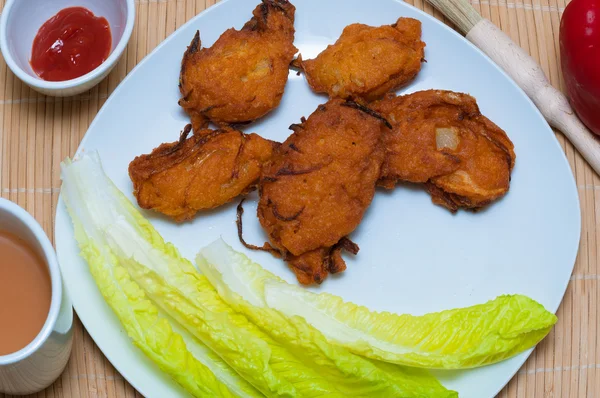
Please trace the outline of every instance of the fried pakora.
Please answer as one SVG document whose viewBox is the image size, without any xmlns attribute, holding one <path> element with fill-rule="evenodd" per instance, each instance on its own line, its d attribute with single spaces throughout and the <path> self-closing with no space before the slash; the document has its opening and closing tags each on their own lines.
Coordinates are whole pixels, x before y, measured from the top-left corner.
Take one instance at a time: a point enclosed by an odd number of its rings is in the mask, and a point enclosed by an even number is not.
<svg viewBox="0 0 600 398">
<path fill-rule="evenodd" d="M 254 189 L 259 179 L 263 163 L 271 157 L 273 148 L 279 144 L 264 139 L 255 134 L 245 134 L 239 131 L 230 129 L 214 130 L 202 130 L 188 138 L 192 126 L 188 124 L 182 133 L 178 142 L 162 144 L 149 154 L 136 157 L 129 165 L 129 174 L 134 186 L 134 193 L 141 208 L 154 210 L 169 216 L 178 221 L 189 219 L 198 211 L 217 207 Z"/>
<path fill-rule="evenodd" d="M 211 48 L 201 48 L 199 32 L 195 35 L 182 60 L 179 85 L 182 96 L 179 103 L 190 116 L 194 131 L 205 128 L 210 120 L 220 126 L 248 123 L 265 115 L 279 105 L 288 77 L 290 63 L 297 50 L 293 44 L 295 7 L 286 0 L 262 0 L 262 4 L 258 5 L 253 12 L 253 18 L 239 31 L 232 28 L 224 32 Z"/>
<path fill-rule="evenodd" d="M 509 189 L 510 177 L 515 160 L 513 145 L 505 132 L 480 113 L 475 99 L 467 94 L 438 90 L 428 90 L 402 96 L 389 95 L 384 99 L 372 104 L 373 109 L 381 113 L 393 126 L 393 130 L 382 138 L 387 152 L 382 168 L 380 185 L 392 189 L 397 181 L 425 183 L 434 203 L 441 205 L 454 212 L 459 208 L 477 209 L 506 194 Z"/>
<path fill-rule="evenodd" d="M 423 59 L 425 43 L 421 41 L 421 22 L 411 18 L 399 18 L 395 24 L 376 27 L 360 24 L 353 24 L 346 27 L 335 44 L 329 46 L 314 59 L 302 60 L 301 54 L 293 64 L 303 70 L 309 85 L 316 93 L 327 93 L 330 98 L 341 98 L 368 102 L 379 99 L 387 93 L 408 83 L 419 73 Z"/>
<path fill-rule="evenodd" d="M 383 129 L 387 129 L 387 122 L 375 112 L 353 102 L 335 99 L 320 106 L 308 119 L 290 126 L 294 133 L 273 153 L 272 159 L 263 167 L 259 188 L 258 217 L 270 240 L 270 246 L 279 253 L 295 273 L 301 284 L 321 283 L 328 274 L 342 271 L 347 267 L 341 256 L 341 249 L 357 254 L 359 248 L 346 237 L 358 226 L 372 199 L 384 157 L 384 151 L 380 141 Z"/>
</svg>

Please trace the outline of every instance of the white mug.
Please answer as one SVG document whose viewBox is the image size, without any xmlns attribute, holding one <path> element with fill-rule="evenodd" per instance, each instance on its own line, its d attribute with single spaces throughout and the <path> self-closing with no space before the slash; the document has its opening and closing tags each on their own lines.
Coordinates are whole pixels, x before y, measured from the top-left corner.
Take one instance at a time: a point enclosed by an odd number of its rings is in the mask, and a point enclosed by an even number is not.
<svg viewBox="0 0 600 398">
<path fill-rule="evenodd" d="M 71 303 L 64 291 L 57 259 L 53 246 L 41 227 L 31 215 L 13 202 L 0 198 L 0 231 L 7 231 L 24 240 L 39 256 L 44 262 L 48 268 L 51 281 L 51 300 L 49 312 L 46 320 L 40 332 L 27 346 L 16 352 L 6 355 L 0 355 L 0 393 L 15 394 L 28 394 L 40 391 L 54 382 L 60 375 L 66 366 L 71 352 L 72 339 L 73 312 Z"/>
</svg>

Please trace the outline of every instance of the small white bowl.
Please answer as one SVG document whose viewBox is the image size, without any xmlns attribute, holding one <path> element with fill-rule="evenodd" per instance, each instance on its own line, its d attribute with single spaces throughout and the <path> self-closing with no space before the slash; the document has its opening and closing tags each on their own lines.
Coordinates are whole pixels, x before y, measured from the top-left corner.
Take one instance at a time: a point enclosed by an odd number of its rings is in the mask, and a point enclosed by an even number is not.
<svg viewBox="0 0 600 398">
<path fill-rule="evenodd" d="M 134 0 L 7 0 L 0 18 L 0 49 L 8 66 L 17 77 L 35 90 L 50 96 L 68 96 L 78 94 L 88 90 L 100 82 L 113 68 L 122 54 L 130 38 L 133 29 L 135 18 L 135 9 Z M 112 38 L 112 47 L 110 55 L 100 66 L 88 73 L 75 79 L 64 81 L 46 81 L 38 77 L 32 69 L 30 63 L 31 52 L 33 41 L 41 25 L 61 10 L 72 6 L 81 6 L 87 8 L 97 16 L 102 16 L 106 18 L 110 26 Z"/>
</svg>

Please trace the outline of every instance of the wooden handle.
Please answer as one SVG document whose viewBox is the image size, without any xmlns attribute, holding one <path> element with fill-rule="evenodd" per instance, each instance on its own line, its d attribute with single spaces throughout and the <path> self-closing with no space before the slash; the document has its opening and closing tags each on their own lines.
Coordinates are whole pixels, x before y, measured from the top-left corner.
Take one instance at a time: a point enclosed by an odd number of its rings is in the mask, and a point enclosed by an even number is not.
<svg viewBox="0 0 600 398">
<path fill-rule="evenodd" d="M 565 96 L 558 90 L 551 86 L 541 68 L 528 54 L 490 21 L 482 18 L 468 33 L 465 37 L 484 52 L 496 63 L 525 91 L 544 116 L 550 125 L 562 131 L 596 172 L 600 175 L 600 142 L 596 137 L 579 119 L 574 112 Z"/>
</svg>

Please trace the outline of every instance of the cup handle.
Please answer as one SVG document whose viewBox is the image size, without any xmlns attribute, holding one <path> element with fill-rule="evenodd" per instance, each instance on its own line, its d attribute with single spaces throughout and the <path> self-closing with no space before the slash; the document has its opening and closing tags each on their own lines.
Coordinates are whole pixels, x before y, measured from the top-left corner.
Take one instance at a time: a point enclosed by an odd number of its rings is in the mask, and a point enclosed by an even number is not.
<svg viewBox="0 0 600 398">
<path fill-rule="evenodd" d="M 56 323 L 55 322 L 54 332 L 64 335 L 68 335 L 71 331 L 73 324 L 73 312 L 72 303 L 63 282 L 61 304 L 59 312 Z"/>
</svg>

